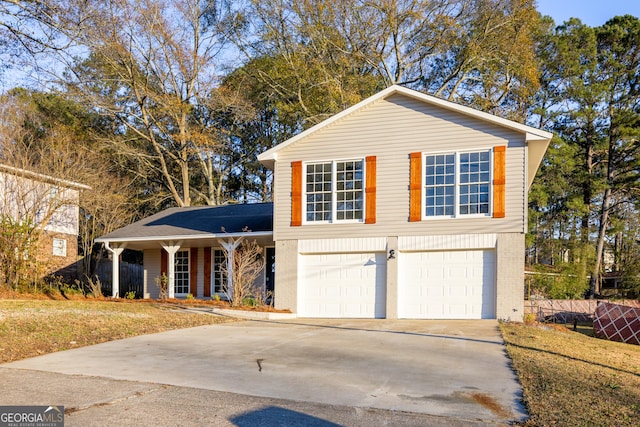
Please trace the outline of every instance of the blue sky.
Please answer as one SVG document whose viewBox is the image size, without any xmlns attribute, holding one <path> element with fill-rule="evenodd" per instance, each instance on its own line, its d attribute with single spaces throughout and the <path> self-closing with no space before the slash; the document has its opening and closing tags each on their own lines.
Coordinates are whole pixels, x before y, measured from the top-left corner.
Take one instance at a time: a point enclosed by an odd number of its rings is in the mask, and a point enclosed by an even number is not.
<svg viewBox="0 0 640 427">
<path fill-rule="evenodd" d="M 536 8 L 544 15 L 549 15 L 555 20 L 556 24 L 560 24 L 571 17 L 577 17 L 584 23 L 590 26 L 600 26 L 614 16 L 628 14 L 640 17 L 640 0 L 537 0 L 538 7 Z"/>
</svg>

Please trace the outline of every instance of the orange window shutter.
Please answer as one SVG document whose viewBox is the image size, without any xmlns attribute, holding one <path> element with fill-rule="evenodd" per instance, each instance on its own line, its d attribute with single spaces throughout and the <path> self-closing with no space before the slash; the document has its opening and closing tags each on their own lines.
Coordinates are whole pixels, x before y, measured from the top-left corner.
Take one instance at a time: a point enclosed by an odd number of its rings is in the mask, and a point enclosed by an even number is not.
<svg viewBox="0 0 640 427">
<path fill-rule="evenodd" d="M 203 270 L 204 276 L 204 290 L 203 297 L 210 297 L 211 295 L 211 247 L 204 247 L 204 263 Z"/>
<path fill-rule="evenodd" d="M 366 202 L 365 209 L 365 224 L 372 224 L 376 223 L 376 174 L 377 176 L 376 156 L 369 156 L 365 158 L 366 169 L 365 172 L 366 174 L 365 181 Z"/>
<path fill-rule="evenodd" d="M 292 173 L 291 208 L 291 226 L 302 226 L 302 161 L 295 161 L 291 163 Z"/>
<path fill-rule="evenodd" d="M 163 249 L 161 249 L 161 275 L 168 275 L 168 253 Z"/>
<path fill-rule="evenodd" d="M 494 154 L 493 189 L 493 218 L 505 218 L 506 192 L 506 146 L 498 146 L 493 148 Z"/>
<path fill-rule="evenodd" d="M 414 222 L 421 221 L 422 217 L 422 173 L 422 152 L 410 153 L 410 177 L 409 194 L 410 198 L 409 215 L 409 221 Z"/>
<path fill-rule="evenodd" d="M 190 292 L 193 297 L 197 296 L 197 270 L 198 252 L 198 248 L 191 248 L 190 251 Z"/>
</svg>

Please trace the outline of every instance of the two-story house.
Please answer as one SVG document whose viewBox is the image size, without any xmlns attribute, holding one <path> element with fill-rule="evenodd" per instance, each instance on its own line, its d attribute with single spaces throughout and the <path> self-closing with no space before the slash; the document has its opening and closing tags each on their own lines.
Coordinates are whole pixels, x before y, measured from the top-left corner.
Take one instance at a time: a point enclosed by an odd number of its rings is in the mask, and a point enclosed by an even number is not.
<svg viewBox="0 0 640 427">
<path fill-rule="evenodd" d="M 181 280 L 174 270 L 169 276 L 170 286 L 203 298 L 214 294 L 220 282 L 214 273 L 221 260 L 216 246 L 225 240 L 220 228 L 236 234 L 246 227 L 266 248 L 267 265 L 264 276 L 265 286 L 274 288 L 276 308 L 288 308 L 301 317 L 473 319 L 494 318 L 521 320 L 523 313 L 524 239 L 527 228 L 527 193 L 553 134 L 405 88 L 394 85 L 261 154 L 258 159 L 274 171 L 274 204 L 169 210 L 100 238 L 109 247 L 143 249 L 149 278 L 144 279 L 152 297 L 156 292 L 150 278 L 174 267 L 183 270 Z M 198 216 L 207 215 L 206 225 L 196 227 L 178 219 L 178 215 Z M 229 209 L 237 210 L 234 217 L 224 211 Z M 264 226 L 272 218 L 272 227 Z"/>
<path fill-rule="evenodd" d="M 46 175 L 15 167 L 0 164 L 0 217 L 8 218 L 30 224 L 30 226 L 39 231 L 38 246 L 34 252 L 39 265 L 43 267 L 43 275 L 52 273 L 75 278 L 78 252 L 79 210 L 79 192 L 91 188 L 83 184 Z"/>
</svg>

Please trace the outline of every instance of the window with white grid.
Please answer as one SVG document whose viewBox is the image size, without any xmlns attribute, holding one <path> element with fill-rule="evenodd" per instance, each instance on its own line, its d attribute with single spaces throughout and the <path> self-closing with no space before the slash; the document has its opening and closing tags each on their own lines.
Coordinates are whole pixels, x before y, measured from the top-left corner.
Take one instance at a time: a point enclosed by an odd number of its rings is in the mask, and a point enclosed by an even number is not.
<svg viewBox="0 0 640 427">
<path fill-rule="evenodd" d="M 360 160 L 354 161 L 336 162 L 336 198 L 337 202 L 336 209 L 336 214 L 337 220 L 362 220 L 363 216 L 363 162 Z"/>
<path fill-rule="evenodd" d="M 461 215 L 472 214 L 485 214 L 489 213 L 490 182 L 490 154 L 488 150 L 482 152 L 460 153 L 460 183 L 459 212 Z"/>
<path fill-rule="evenodd" d="M 358 221 L 362 221 L 364 217 L 364 163 L 363 159 L 313 163 L 307 163 L 305 171 L 305 217 L 307 222 Z"/>
<path fill-rule="evenodd" d="M 453 216 L 455 205 L 455 154 L 440 154 L 438 155 L 427 155 L 425 159 L 425 200 L 426 204 L 425 213 L 427 217 L 442 216 Z"/>
<path fill-rule="evenodd" d="M 488 215 L 490 211 L 491 185 L 491 150 L 470 152 L 455 152 L 424 155 L 424 183 L 425 195 L 424 216 L 428 218 L 439 217 L 453 217 L 471 215 Z"/>
<path fill-rule="evenodd" d="M 213 292 L 216 294 L 224 294 L 227 289 L 226 264 L 226 259 L 224 251 L 221 249 L 215 249 L 213 252 Z"/>
<path fill-rule="evenodd" d="M 306 165 L 306 221 L 330 221 L 332 212 L 332 163 L 311 163 Z"/>
<path fill-rule="evenodd" d="M 175 294 L 182 294 L 186 295 L 189 291 L 189 251 L 177 251 L 174 258 L 175 263 L 174 274 L 174 290 Z"/>
</svg>

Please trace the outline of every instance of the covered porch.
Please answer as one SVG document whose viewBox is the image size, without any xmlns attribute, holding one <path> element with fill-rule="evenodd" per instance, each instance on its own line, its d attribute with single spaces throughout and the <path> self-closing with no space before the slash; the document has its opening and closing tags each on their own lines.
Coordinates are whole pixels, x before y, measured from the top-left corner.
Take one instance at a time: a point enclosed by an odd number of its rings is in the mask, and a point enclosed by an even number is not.
<svg viewBox="0 0 640 427">
<path fill-rule="evenodd" d="M 228 299 L 233 289 L 233 257 L 236 249 L 245 241 L 255 241 L 261 249 L 264 267 L 255 282 L 256 288 L 261 288 L 265 294 L 273 294 L 275 277 L 274 272 L 275 253 L 272 228 L 273 212 L 272 203 L 209 207 L 171 208 L 110 233 L 97 239 L 112 255 L 112 297 L 121 297 L 119 282 L 119 258 L 125 249 L 142 251 L 144 267 L 143 282 L 143 298 L 213 298 Z"/>
</svg>

